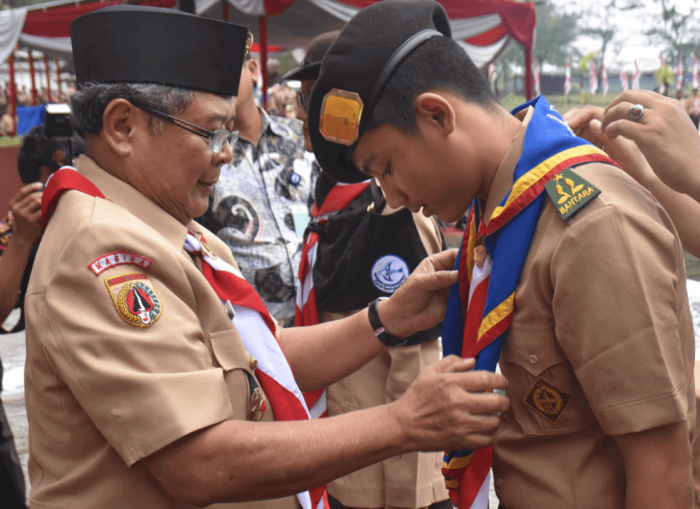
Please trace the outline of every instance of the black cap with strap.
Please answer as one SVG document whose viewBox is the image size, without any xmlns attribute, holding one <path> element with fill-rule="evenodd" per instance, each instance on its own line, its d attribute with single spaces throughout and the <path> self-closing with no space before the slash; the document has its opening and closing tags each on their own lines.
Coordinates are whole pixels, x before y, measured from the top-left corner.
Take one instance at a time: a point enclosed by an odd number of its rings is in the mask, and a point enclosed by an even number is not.
<svg viewBox="0 0 700 509">
<path fill-rule="evenodd" d="M 394 72 L 403 60 L 420 45 L 434 37 L 442 36 L 451 37 L 451 31 L 448 17 L 443 7 L 433 0 L 384 0 L 361 10 L 351 19 L 325 54 L 320 73 L 312 93 L 309 108 L 309 131 L 315 155 L 322 168 L 339 182 L 359 182 L 367 178 L 351 161 L 352 154 L 359 139 L 366 130 L 377 102 Z"/>
</svg>

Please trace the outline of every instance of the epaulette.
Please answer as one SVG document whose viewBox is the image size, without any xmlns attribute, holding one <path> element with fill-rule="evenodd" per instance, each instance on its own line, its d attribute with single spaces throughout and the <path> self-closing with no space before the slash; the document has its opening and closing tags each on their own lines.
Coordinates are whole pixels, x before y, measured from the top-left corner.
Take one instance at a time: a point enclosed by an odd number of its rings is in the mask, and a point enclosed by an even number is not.
<svg viewBox="0 0 700 509">
<path fill-rule="evenodd" d="M 550 180 L 545 186 L 547 192 L 562 220 L 566 221 L 593 200 L 601 191 L 593 185 L 575 173 L 569 167 Z"/>
</svg>

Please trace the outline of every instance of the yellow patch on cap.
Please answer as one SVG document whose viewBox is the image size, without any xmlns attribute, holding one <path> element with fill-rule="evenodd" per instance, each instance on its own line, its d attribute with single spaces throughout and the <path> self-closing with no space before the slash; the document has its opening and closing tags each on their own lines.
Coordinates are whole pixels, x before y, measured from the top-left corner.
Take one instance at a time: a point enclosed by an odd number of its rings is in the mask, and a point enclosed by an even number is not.
<svg viewBox="0 0 700 509">
<path fill-rule="evenodd" d="M 345 145 L 350 146 L 358 139 L 360 126 L 361 117 L 364 105 L 359 94 L 338 89 L 333 89 L 324 96 L 321 112 L 320 121 L 320 132 L 326 140 Z"/>
</svg>

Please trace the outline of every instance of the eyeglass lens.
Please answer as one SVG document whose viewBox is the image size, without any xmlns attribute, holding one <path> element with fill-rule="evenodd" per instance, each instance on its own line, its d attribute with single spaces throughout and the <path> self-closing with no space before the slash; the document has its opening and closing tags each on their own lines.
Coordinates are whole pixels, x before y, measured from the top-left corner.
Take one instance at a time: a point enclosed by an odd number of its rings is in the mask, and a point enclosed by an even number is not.
<svg viewBox="0 0 700 509">
<path fill-rule="evenodd" d="M 299 109 L 303 106 L 307 111 L 308 113 L 309 105 L 310 93 L 305 93 L 301 91 L 298 91 L 297 93 L 298 105 Z"/>
<path fill-rule="evenodd" d="M 228 142 L 231 146 L 232 150 L 235 146 L 239 136 L 239 131 L 215 130 L 213 135 L 210 141 L 210 147 L 213 152 L 218 153 L 222 150 L 224 145 Z"/>
</svg>

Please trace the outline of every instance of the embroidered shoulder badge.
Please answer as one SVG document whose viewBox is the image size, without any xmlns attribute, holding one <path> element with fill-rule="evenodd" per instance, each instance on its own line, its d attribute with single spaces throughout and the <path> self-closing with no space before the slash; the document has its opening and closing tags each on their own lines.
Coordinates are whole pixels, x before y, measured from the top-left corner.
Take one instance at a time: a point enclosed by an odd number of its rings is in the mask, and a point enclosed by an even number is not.
<svg viewBox="0 0 700 509">
<path fill-rule="evenodd" d="M 562 220 L 566 221 L 598 195 L 601 191 L 568 168 L 557 175 L 546 184 L 545 188 L 549 196 L 557 210 Z"/>
<path fill-rule="evenodd" d="M 147 269 L 151 265 L 152 260 L 146 257 L 127 252 L 120 251 L 107 254 L 100 257 L 95 260 L 88 265 L 88 268 L 97 275 L 101 274 L 106 269 L 119 265 L 136 265 Z"/>
<path fill-rule="evenodd" d="M 140 327 L 149 327 L 160 317 L 162 306 L 151 281 L 142 273 L 128 273 L 105 279 L 105 283 L 109 291 L 118 313 L 129 324 Z"/>
<path fill-rule="evenodd" d="M 571 396 L 558 390 L 548 382 L 542 378 L 538 377 L 526 397 L 522 402 L 538 412 L 553 424 L 556 424 L 568 406 L 571 400 Z"/>
</svg>

